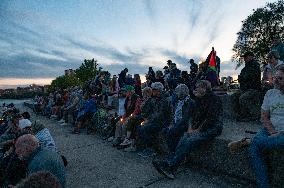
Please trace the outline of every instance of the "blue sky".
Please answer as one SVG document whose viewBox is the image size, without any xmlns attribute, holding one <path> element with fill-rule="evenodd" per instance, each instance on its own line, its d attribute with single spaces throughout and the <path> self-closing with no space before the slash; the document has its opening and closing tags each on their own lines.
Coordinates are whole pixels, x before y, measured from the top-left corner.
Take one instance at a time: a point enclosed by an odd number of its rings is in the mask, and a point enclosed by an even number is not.
<svg viewBox="0 0 284 188">
<path fill-rule="evenodd" d="M 128 67 L 131 73 L 138 73 L 143 74 L 148 70 L 147 66 L 153 66 L 154 70 L 161 69 L 165 64 L 166 60 L 171 59 L 183 70 L 190 70 L 187 61 L 191 58 L 198 62 L 207 56 L 213 45 L 222 61 L 221 68 L 221 75 L 237 75 L 238 71 L 234 70 L 235 64 L 230 62 L 232 54 L 231 50 L 241 27 L 241 21 L 251 14 L 253 9 L 264 6 L 266 2 L 275 2 L 264 0 L 183 0 L 94 0 L 50 0 L 46 1 L 28 0 L 1 0 L 0 5 L 0 87 L 9 87 L 13 85 L 19 85 L 35 83 L 42 84 L 48 83 L 57 76 L 62 75 L 64 70 L 70 68 L 77 69 L 85 58 L 89 59 L 93 58 L 97 59 L 100 66 L 114 74 L 119 73 L 124 67 Z"/>
</svg>

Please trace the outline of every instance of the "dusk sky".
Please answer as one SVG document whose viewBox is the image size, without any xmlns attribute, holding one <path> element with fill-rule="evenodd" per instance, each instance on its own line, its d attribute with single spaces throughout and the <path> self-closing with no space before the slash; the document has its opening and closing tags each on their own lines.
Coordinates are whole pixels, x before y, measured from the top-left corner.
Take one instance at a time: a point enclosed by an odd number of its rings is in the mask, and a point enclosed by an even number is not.
<svg viewBox="0 0 284 188">
<path fill-rule="evenodd" d="M 230 62 L 233 45 L 237 37 L 236 33 L 240 30 L 242 21 L 256 8 L 264 6 L 266 2 L 275 2 L 266 0 L 152 0 L 41 0 L 0 0 L 0 88 L 4 88 L 27 84 L 49 84 L 54 78 L 63 74 L 65 69 L 71 68 L 75 69 L 79 67 L 85 58 L 89 59 L 93 58 L 97 59 L 100 66 L 114 74 L 118 74 L 123 68 L 128 67 L 131 74 L 138 73 L 144 75 L 147 71 L 149 66 L 153 66 L 155 70 L 162 69 L 169 58 L 182 70 L 189 70 L 188 59 L 193 58 L 197 62 L 207 57 L 212 46 L 214 46 L 221 61 L 221 76 L 237 75 L 239 70 L 235 71 L 235 64 Z"/>
</svg>

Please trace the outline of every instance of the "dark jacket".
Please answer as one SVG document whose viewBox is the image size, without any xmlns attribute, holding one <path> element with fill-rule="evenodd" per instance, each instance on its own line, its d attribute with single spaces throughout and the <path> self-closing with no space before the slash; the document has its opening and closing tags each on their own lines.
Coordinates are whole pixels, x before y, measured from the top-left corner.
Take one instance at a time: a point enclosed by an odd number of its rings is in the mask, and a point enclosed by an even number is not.
<svg viewBox="0 0 284 188">
<path fill-rule="evenodd" d="M 135 108 L 136 102 L 139 97 L 138 95 L 134 93 L 134 94 L 131 95 L 131 97 L 126 97 L 124 105 L 125 111 L 125 116 L 128 117 L 134 112 Z M 130 102 L 129 106 L 127 106 L 129 101 L 130 101 Z"/>
<path fill-rule="evenodd" d="M 245 92 L 250 89 L 260 90 L 261 88 L 261 72 L 259 63 L 254 60 L 251 61 L 246 63 L 244 68 L 242 69 L 238 79 L 239 79 L 240 87 L 241 91 L 244 92 Z"/>
<path fill-rule="evenodd" d="M 143 118 L 147 118 L 149 124 L 154 123 L 152 124 L 156 124 L 162 127 L 165 127 L 169 125 L 172 119 L 172 105 L 170 101 L 167 97 L 165 93 L 164 93 L 159 97 L 152 97 L 145 101 L 141 107 L 141 113 Z"/>
<path fill-rule="evenodd" d="M 64 165 L 61 157 L 55 152 L 50 150 L 37 148 L 31 155 L 28 160 L 27 176 L 28 175 L 40 171 L 47 171 L 51 173 L 58 178 L 63 188 L 64 186 L 65 188 L 65 181 L 66 183 L 65 176 Z"/>
<path fill-rule="evenodd" d="M 222 123 L 219 118 L 222 112 L 222 105 L 221 101 L 218 96 L 217 96 L 212 92 L 205 94 L 205 96 L 199 98 L 199 97 L 196 98 L 194 108 L 193 106 L 192 117 L 191 126 L 193 130 L 197 129 L 201 132 L 205 132 L 208 130 L 216 127 L 222 125 Z"/>
</svg>

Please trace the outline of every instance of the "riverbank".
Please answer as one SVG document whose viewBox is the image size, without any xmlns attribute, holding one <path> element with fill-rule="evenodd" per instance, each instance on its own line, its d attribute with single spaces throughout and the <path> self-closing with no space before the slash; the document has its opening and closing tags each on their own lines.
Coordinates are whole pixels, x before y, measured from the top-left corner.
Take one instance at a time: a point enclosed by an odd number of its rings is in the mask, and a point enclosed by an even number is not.
<svg viewBox="0 0 284 188">
<path fill-rule="evenodd" d="M 126 153 L 112 147 L 110 143 L 104 141 L 96 135 L 87 135 L 84 131 L 82 134 L 76 135 L 70 133 L 72 127 L 67 127 L 61 126 L 57 121 L 34 114 L 30 109 L 21 104 L 17 104 L 21 111 L 30 111 L 33 121 L 39 121 L 45 125 L 50 131 L 53 136 L 59 150 L 67 159 L 69 163 L 66 169 L 67 179 L 67 188 L 80 187 L 86 188 L 91 187 L 124 187 L 128 188 L 137 187 L 183 187 L 216 188 L 224 187 L 228 188 L 247 187 L 249 185 L 240 184 L 238 180 L 233 179 L 223 175 L 218 175 L 198 169 L 199 170 L 194 169 L 182 168 L 176 179 L 173 181 L 166 179 L 157 172 L 153 167 L 151 163 L 151 159 L 140 158 L 136 153 Z"/>
</svg>

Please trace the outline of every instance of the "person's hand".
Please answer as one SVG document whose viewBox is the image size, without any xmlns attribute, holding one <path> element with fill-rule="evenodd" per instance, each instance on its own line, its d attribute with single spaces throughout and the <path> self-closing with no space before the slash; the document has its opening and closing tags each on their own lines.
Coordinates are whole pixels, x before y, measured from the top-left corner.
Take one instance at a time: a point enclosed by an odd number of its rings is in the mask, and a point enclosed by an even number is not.
<svg viewBox="0 0 284 188">
<path fill-rule="evenodd" d="M 188 129 L 188 133 L 191 133 L 198 132 L 198 129 L 195 129 L 195 130 L 190 127 Z"/>
<path fill-rule="evenodd" d="M 272 133 L 271 131 L 270 136 L 272 136 L 272 137 L 280 135 L 280 133 L 275 131 L 273 132 Z"/>
</svg>

